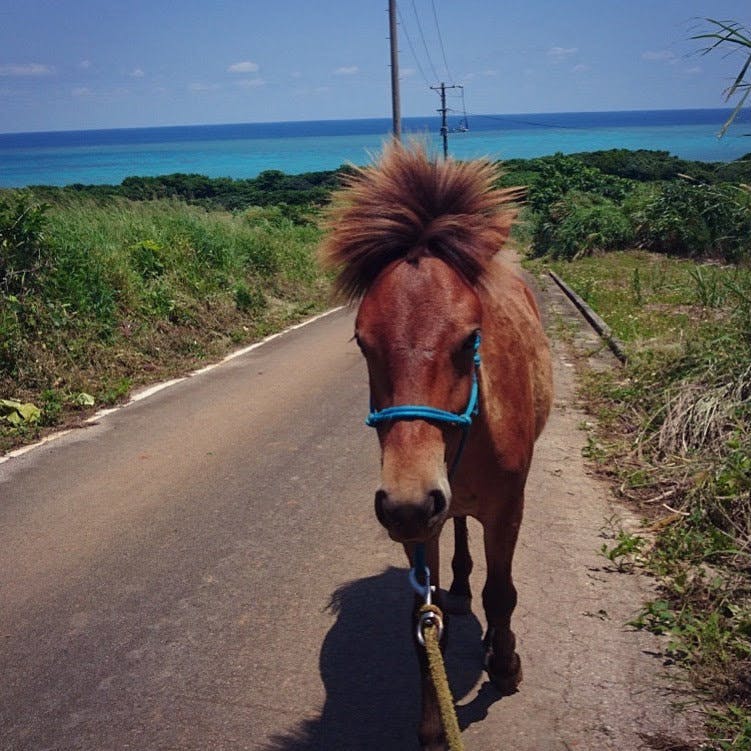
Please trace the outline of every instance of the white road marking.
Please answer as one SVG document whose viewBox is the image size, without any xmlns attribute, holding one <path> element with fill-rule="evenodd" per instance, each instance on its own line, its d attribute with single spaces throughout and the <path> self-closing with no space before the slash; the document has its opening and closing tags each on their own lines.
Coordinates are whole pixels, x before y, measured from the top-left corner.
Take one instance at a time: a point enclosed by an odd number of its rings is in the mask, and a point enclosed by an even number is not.
<svg viewBox="0 0 751 751">
<path fill-rule="evenodd" d="M 104 417 L 128 407 L 133 404 L 148 398 L 159 392 L 195 376 L 203 375 L 276 339 L 292 331 L 302 328 L 343 309 L 346 306 L 338 306 L 296 324 L 290 326 L 279 332 L 272 334 L 257 342 L 230 353 L 219 361 L 192 372 L 185 376 L 156 384 L 134 392 L 127 402 L 115 407 L 102 409 L 84 421 L 86 425 L 100 422 Z M 51 434 L 32 444 L 15 449 L 0 457 L 0 464 L 29 453 L 31 451 L 71 433 L 72 429 L 66 429 Z"/>
</svg>

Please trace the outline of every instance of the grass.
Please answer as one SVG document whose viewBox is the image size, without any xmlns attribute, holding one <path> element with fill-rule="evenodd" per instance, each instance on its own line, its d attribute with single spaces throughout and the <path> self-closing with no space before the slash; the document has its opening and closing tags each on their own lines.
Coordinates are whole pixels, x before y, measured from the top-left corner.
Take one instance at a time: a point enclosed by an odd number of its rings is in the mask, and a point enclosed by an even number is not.
<svg viewBox="0 0 751 751">
<path fill-rule="evenodd" d="M 238 214 L 209 210 L 172 200 L 134 202 L 120 198 L 98 199 L 64 196 L 51 205 L 41 205 L 31 193 L 0 193 L 0 360 L 0 398 L 35 404 L 42 410 L 38 419 L 14 424 L 0 416 L 0 451 L 35 438 L 43 431 L 94 405 L 105 405 L 121 400 L 133 387 L 194 368 L 197 362 L 218 358 L 232 347 L 253 340 L 326 306 L 330 283 L 314 260 L 320 233 L 313 219 L 302 215 L 290 219 L 277 207 L 252 207 Z"/>
<path fill-rule="evenodd" d="M 596 255 L 573 262 L 545 262 L 589 302 L 625 344 L 630 363 L 621 370 L 581 374 L 583 391 L 596 422 L 585 451 L 598 470 L 610 478 L 622 496 L 637 505 L 645 519 L 644 534 L 619 533 L 600 552 L 622 571 L 640 564 L 660 578 L 660 597 L 645 606 L 632 625 L 669 635 L 665 658 L 687 665 L 694 683 L 710 699 L 709 728 L 711 739 L 703 748 L 738 751 L 751 749 L 751 269 L 690 261 L 636 251 Z M 532 262 L 541 271 L 543 263 Z"/>
</svg>

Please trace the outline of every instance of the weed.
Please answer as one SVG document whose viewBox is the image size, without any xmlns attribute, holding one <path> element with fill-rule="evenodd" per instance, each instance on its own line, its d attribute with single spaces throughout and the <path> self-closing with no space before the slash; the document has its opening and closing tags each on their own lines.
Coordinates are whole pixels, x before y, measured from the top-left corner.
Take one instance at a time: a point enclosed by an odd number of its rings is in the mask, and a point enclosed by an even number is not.
<svg viewBox="0 0 751 751">
<path fill-rule="evenodd" d="M 636 628 L 648 630 L 656 634 L 661 635 L 672 632 L 675 627 L 676 621 L 676 617 L 669 602 L 665 600 L 658 599 L 647 604 L 641 612 L 628 624 Z"/>
<path fill-rule="evenodd" d="M 725 296 L 725 291 L 720 281 L 720 275 L 715 268 L 708 267 L 697 266 L 688 270 L 696 285 L 696 292 L 698 301 L 703 307 L 712 308 L 718 307 L 724 302 Z"/>
<path fill-rule="evenodd" d="M 615 565 L 615 569 L 620 573 L 632 572 L 636 566 L 643 562 L 643 552 L 647 542 L 645 538 L 624 530 L 616 517 L 608 520 L 607 526 L 603 531 L 603 535 L 609 536 L 614 544 L 602 543 L 599 553 Z"/>
<path fill-rule="evenodd" d="M 643 302 L 641 278 L 640 273 L 640 268 L 634 268 L 631 283 L 631 287 L 633 292 L 635 304 L 641 306 Z"/>
<path fill-rule="evenodd" d="M 105 379 L 98 394 L 99 400 L 102 404 L 107 405 L 115 404 L 128 394 L 133 384 L 133 380 L 129 376 L 112 381 Z"/>
<path fill-rule="evenodd" d="M 588 435 L 586 439 L 586 443 L 582 450 L 582 456 L 595 462 L 602 462 L 607 455 L 604 447 L 594 435 Z"/>
</svg>

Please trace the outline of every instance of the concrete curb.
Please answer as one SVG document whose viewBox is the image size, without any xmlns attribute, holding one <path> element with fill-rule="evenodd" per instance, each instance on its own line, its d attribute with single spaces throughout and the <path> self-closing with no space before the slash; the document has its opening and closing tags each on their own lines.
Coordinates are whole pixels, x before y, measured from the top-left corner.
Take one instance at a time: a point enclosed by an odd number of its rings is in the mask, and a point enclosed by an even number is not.
<svg viewBox="0 0 751 751">
<path fill-rule="evenodd" d="M 583 299 L 579 296 L 553 271 L 549 271 L 550 276 L 579 310 L 585 318 L 595 330 L 605 341 L 613 353 L 622 363 L 626 363 L 628 359 L 622 342 L 618 338 L 614 336 L 611 330 L 608 326 L 587 304 Z"/>
</svg>

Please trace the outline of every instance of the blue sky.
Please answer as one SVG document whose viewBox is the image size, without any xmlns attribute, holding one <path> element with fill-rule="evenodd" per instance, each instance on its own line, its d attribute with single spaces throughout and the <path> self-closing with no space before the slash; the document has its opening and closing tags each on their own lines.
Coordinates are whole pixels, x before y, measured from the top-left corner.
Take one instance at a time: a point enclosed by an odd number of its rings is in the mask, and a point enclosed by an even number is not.
<svg viewBox="0 0 751 751">
<path fill-rule="evenodd" d="M 390 116 L 387 0 L 291 0 L 210 2 L 206 0 L 5 0 L 0 7 L 0 132 Z M 432 115 L 439 99 L 428 87 L 441 81 L 464 85 L 467 111 L 480 114 L 711 107 L 723 106 L 722 93 L 741 65 L 739 55 L 700 55 L 701 43 L 690 39 L 706 16 L 751 24 L 748 0 L 527 0 L 515 3 L 486 0 L 399 0 L 403 115 Z"/>
</svg>

